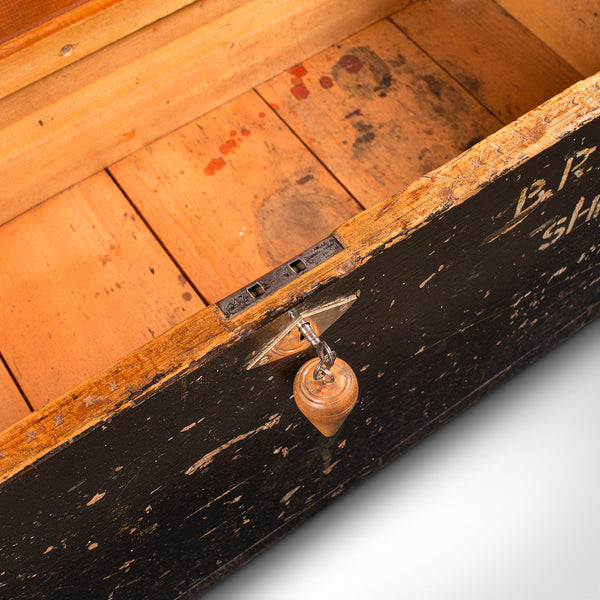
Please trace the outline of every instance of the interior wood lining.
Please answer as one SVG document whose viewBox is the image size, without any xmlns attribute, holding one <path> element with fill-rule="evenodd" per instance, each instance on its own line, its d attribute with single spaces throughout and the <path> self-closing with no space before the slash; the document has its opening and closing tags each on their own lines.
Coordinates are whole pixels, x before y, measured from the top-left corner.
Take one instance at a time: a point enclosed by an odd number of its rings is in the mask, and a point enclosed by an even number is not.
<svg viewBox="0 0 600 600">
<path fill-rule="evenodd" d="M 0 227 L 0 252 L 2 256 L 0 316 L 0 350 L 31 404 L 37 408 L 98 372 L 129 352 L 175 325 L 201 308 L 203 303 L 137 216 L 134 210 L 105 173 L 100 173 L 11 222 Z M 13 403 L 10 396 L 3 404 Z"/>
<path fill-rule="evenodd" d="M 2 359 L 0 359 L 0 431 L 7 428 L 11 425 L 29 414 L 30 410 L 24 398 L 15 384 Z"/>
<path fill-rule="evenodd" d="M 3 252 L 0 310 L 0 349 L 31 404 L 38 408 L 204 306 L 200 295 L 213 303 L 331 233 L 365 206 L 373 206 L 472 145 L 574 79 L 576 71 L 491 2 L 436 3 L 425 1 L 395 4 L 396 14 L 349 38 L 284 71 L 254 91 L 246 91 L 249 78 L 226 87 L 224 98 L 239 86 L 245 94 L 198 118 L 217 96 L 194 105 L 196 121 L 148 145 L 109 168 L 123 192 L 102 172 L 0 227 L 0 248 Z M 51 144 L 69 143 L 69 135 L 76 135 L 78 147 L 69 149 L 69 157 L 86 145 L 98 125 L 62 135 L 61 121 L 53 122 L 53 113 L 34 113 L 27 104 L 18 107 L 24 136 L 44 132 L 34 143 L 48 165 L 64 160 Z M 4 395 L 10 420 L 21 416 L 23 398 L 12 389 Z M 137 118 L 150 132 L 160 119 L 151 103 Z M 141 144 L 135 128 L 118 140 L 128 152 Z M 118 88 L 101 92 L 102 102 L 115 93 L 114 123 L 122 117 Z M 15 166 L 6 129 L 4 149 L 10 184 Z M 66 113 L 64 118 L 89 119 L 89 106 L 79 106 L 74 117 Z M 313 50 L 332 34 L 315 29 Z M 245 69 L 261 52 L 256 48 L 236 68 Z M 354 28 L 361 11 L 355 8 L 344 26 Z M 87 73 L 88 83 L 98 91 L 110 83 L 112 75 L 96 87 Z M 69 71 L 80 75 L 89 63 L 81 62 Z M 56 87 L 56 105 L 63 103 L 65 90 Z M 294 45 L 289 46 L 277 60 L 288 60 Z M 454 33 L 446 37 L 436 23 L 442 23 Z M 64 80 L 77 97 L 77 82 Z M 321 11 L 332 10 L 338 2 L 318 6 Z M 175 41 L 181 51 L 192 42 Z M 24 161 L 31 145 L 19 150 Z M 203 9 L 219 9 L 217 0 Z M 125 55 L 122 68 L 131 75 Z M 83 156 L 86 170 L 92 164 Z"/>
<path fill-rule="evenodd" d="M 368 3 L 351 0 L 308 0 L 304 2 L 269 0 L 202 0 L 184 8 L 0 100 L 0 178 L 5 183 L 0 190 L 0 224 L 142 147 L 270 78 L 291 64 L 326 48 L 332 43 L 373 23 L 397 9 L 399 0 L 372 0 Z"/>
<path fill-rule="evenodd" d="M 533 35 L 492 0 L 480 0 L 476 2 L 440 2 L 436 0 L 422 0 L 408 4 L 390 17 L 395 24 L 499 119 L 504 123 L 510 122 L 580 79 L 581 75 L 550 48 Z"/>
<path fill-rule="evenodd" d="M 118 183 L 167 247 L 200 292 L 211 302 L 217 301 L 320 241 L 338 226 L 359 212 L 360 207 L 310 153 L 254 91 L 250 91 L 112 166 L 110 170 Z"/>
<path fill-rule="evenodd" d="M 4 21 L 15 24 L 10 31 L 6 28 L 4 38 L 0 38 L 0 98 L 7 96 L 89 55 L 190 4 L 194 0 L 94 0 L 71 2 L 52 0 L 41 2 L 13 2 L 2 0 L 0 4 L 6 12 Z"/>
<path fill-rule="evenodd" d="M 500 5 L 522 23 L 529 30 L 585 76 L 590 76 L 600 70 L 600 7 L 597 0 L 535 0 L 497 0 Z"/>
<path fill-rule="evenodd" d="M 501 123 L 496 119 L 389 21 L 384 20 L 347 39 L 258 87 L 259 92 L 317 156 L 364 206 L 373 206 L 423 174 L 437 167 L 500 127 Z"/>
</svg>

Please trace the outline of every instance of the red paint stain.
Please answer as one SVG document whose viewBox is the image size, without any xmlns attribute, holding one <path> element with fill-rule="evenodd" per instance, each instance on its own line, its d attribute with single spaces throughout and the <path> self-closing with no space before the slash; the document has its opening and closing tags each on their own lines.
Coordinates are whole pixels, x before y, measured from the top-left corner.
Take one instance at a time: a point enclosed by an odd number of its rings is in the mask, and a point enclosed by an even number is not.
<svg viewBox="0 0 600 600">
<path fill-rule="evenodd" d="M 307 71 L 303 64 L 299 64 L 289 69 L 289 73 L 294 76 L 300 78 L 306 75 Z"/>
<path fill-rule="evenodd" d="M 214 175 L 216 171 L 222 169 L 226 164 L 225 160 L 221 157 L 217 158 L 213 158 L 208 164 L 204 171 L 205 175 Z"/>
<path fill-rule="evenodd" d="M 330 77 L 326 76 L 322 76 L 319 80 L 320 85 L 325 89 L 330 89 L 333 85 L 333 81 Z"/>
<path fill-rule="evenodd" d="M 291 79 L 291 83 L 294 85 L 301 85 L 303 82 L 303 78 L 301 77 L 293 76 Z"/>
<path fill-rule="evenodd" d="M 230 152 L 235 150 L 235 149 L 238 145 L 236 141 L 232 139 L 230 139 L 225 143 L 220 146 L 220 152 L 223 154 L 227 154 Z"/>
<path fill-rule="evenodd" d="M 237 131 L 235 130 L 231 130 L 230 133 L 230 137 L 236 137 L 237 133 Z"/>
<path fill-rule="evenodd" d="M 278 105 L 274 103 L 270 103 L 270 105 L 272 109 L 277 111 L 280 108 L 279 105 Z"/>
<path fill-rule="evenodd" d="M 259 112 L 259 117 L 261 118 L 265 118 L 266 114 L 263 112 Z"/>
<path fill-rule="evenodd" d="M 244 136 L 249 136 L 251 133 L 251 131 L 245 128 L 242 128 L 241 133 Z"/>
<path fill-rule="evenodd" d="M 290 90 L 292 94 L 297 100 L 301 100 L 306 99 L 309 95 L 309 91 L 304 84 L 294 85 Z"/>
<path fill-rule="evenodd" d="M 357 56 L 353 55 L 344 55 L 337 64 L 343 68 L 349 73 L 354 74 L 359 72 L 363 68 L 363 64 Z"/>
</svg>

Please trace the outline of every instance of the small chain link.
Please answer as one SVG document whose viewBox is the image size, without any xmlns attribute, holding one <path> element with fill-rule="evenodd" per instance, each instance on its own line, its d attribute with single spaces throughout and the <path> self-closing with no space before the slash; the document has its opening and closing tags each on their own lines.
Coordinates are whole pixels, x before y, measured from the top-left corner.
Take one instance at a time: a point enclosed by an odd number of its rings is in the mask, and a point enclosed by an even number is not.
<svg viewBox="0 0 600 600">
<path fill-rule="evenodd" d="M 323 339 L 322 341 L 308 322 L 303 319 L 296 324 L 301 334 L 313 347 L 318 355 L 319 361 L 313 372 L 313 379 L 318 380 L 327 377 L 331 383 L 336 379 L 331 370 L 336 358 L 336 354 Z"/>
</svg>

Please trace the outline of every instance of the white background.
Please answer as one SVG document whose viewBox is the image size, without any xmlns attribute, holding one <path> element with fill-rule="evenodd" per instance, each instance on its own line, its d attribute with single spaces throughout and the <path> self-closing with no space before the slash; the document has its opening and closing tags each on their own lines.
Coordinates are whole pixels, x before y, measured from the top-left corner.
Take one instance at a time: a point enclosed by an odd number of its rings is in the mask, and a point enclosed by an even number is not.
<svg viewBox="0 0 600 600">
<path fill-rule="evenodd" d="M 343 496 L 253 561 L 215 586 L 204 596 L 207 600 L 244 599 L 257 600 L 384 599 L 510 600 L 600 600 L 600 318 L 488 395 L 483 400 L 403 456 Z"/>
</svg>

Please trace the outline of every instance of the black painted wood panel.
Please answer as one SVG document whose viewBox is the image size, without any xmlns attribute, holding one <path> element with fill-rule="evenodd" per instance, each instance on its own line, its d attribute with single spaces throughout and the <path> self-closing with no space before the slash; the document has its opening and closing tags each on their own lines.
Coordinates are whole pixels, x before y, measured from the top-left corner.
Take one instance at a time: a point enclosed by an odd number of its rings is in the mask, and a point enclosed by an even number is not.
<svg viewBox="0 0 600 600">
<path fill-rule="evenodd" d="M 596 120 L 483 189 L 460 205 L 438 216 L 342 279 L 317 290 L 304 304 L 315 304 L 360 290 L 360 299 L 323 336 L 357 373 L 361 390 L 357 407 L 335 438 L 323 438 L 297 410 L 291 398 L 292 377 L 307 355 L 292 357 L 248 372 L 242 366 L 254 348 L 253 334 L 171 381 L 136 407 L 123 412 L 33 468 L 6 482 L 0 489 L 0 598 L 193 598 L 214 581 L 478 399 L 488 389 L 599 313 L 600 304 L 600 150 L 600 120 Z"/>
</svg>

